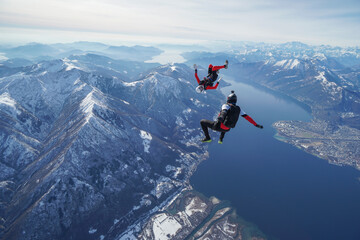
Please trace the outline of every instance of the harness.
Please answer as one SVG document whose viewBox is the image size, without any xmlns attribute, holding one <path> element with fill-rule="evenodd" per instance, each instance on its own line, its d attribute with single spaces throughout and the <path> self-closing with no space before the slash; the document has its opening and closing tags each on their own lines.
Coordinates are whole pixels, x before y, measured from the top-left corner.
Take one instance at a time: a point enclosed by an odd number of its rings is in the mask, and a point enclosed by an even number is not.
<svg viewBox="0 0 360 240">
<path fill-rule="evenodd" d="M 210 73 L 209 71 L 207 78 L 211 83 L 215 82 L 218 76 L 217 71 L 211 71 Z"/>
</svg>

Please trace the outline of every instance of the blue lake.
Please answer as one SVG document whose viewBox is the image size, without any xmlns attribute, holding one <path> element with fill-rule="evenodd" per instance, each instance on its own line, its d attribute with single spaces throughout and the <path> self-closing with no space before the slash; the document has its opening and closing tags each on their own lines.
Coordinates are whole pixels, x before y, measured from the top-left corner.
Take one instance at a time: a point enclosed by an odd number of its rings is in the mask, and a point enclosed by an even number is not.
<svg viewBox="0 0 360 240">
<path fill-rule="evenodd" d="M 350 167 L 341 167 L 330 164 L 326 161 L 306 153 L 288 144 L 279 141 L 274 138 L 276 131 L 270 126 L 277 120 L 294 120 L 311 121 L 311 115 L 297 104 L 285 97 L 275 95 L 242 83 L 231 82 L 232 86 L 221 89 L 227 96 L 233 89 L 238 97 L 238 105 L 258 123 L 264 125 L 264 129 L 258 129 L 241 117 L 236 127 L 226 134 L 222 145 L 217 143 L 219 133 L 210 131 L 213 142 L 209 144 L 210 158 L 200 164 L 191 179 L 191 185 L 198 191 L 203 193 L 207 196 L 215 196 L 223 200 L 229 200 L 236 209 L 239 216 L 255 224 L 271 239 L 291 240 L 322 239 L 360 239 L 360 171 Z"/>
</svg>

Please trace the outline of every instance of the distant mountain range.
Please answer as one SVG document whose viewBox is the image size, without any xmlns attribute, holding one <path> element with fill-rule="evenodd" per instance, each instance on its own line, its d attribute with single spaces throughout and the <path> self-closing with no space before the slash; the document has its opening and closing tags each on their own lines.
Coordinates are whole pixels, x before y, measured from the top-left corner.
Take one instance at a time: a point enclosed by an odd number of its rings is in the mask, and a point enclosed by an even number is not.
<svg viewBox="0 0 360 240">
<path fill-rule="evenodd" d="M 148 47 L 136 45 L 131 47 L 125 46 L 114 46 L 93 42 L 75 42 L 73 43 L 43 44 L 39 43 L 30 43 L 26 45 L 15 47 L 10 47 L 0 46 L 0 50 L 6 58 L 14 59 L 14 58 L 29 60 L 35 63 L 42 60 L 49 60 L 67 57 L 71 55 L 78 54 L 76 55 L 90 53 L 107 56 L 118 60 L 118 59 L 134 61 L 142 61 L 151 60 L 154 56 L 158 55 L 163 51 L 155 47 Z"/>
<path fill-rule="evenodd" d="M 282 44 L 252 43 L 222 44 L 229 50 L 219 52 L 191 51 L 183 53 L 182 56 L 189 61 L 195 61 L 200 64 L 216 61 L 218 58 L 222 63 L 224 58 L 228 58 L 229 61 L 233 63 L 242 63 L 240 62 L 251 63 L 270 60 L 271 61 L 279 61 L 287 59 L 310 59 L 317 56 L 319 58 L 324 55 L 329 60 L 333 59 L 345 67 L 354 67 L 360 65 L 360 47 L 350 47 L 346 48 L 327 46 L 328 45 L 313 46 L 297 42 L 290 42 Z"/>
</svg>

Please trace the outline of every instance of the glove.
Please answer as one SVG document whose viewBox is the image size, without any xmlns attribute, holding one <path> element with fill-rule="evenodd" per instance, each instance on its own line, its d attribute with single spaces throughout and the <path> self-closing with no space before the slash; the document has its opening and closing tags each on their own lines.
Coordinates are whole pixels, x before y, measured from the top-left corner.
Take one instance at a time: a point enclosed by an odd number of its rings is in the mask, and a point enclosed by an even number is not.
<svg viewBox="0 0 360 240">
<path fill-rule="evenodd" d="M 263 126 L 258 124 L 256 124 L 255 127 L 262 129 L 263 129 Z"/>
<path fill-rule="evenodd" d="M 228 67 L 228 60 L 226 60 L 225 63 L 224 68 L 227 69 Z"/>
<path fill-rule="evenodd" d="M 197 65 L 195 64 L 193 65 L 195 70 L 197 70 Z"/>
</svg>

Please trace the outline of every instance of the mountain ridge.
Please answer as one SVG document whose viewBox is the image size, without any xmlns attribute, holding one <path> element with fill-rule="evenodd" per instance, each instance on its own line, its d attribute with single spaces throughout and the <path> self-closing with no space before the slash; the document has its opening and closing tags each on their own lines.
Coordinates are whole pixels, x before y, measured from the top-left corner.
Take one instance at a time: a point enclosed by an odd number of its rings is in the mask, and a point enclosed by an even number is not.
<svg viewBox="0 0 360 240">
<path fill-rule="evenodd" d="M 219 93 L 200 95 L 196 94 L 194 83 L 188 80 L 192 72 L 184 65 L 166 65 L 152 71 L 137 82 L 127 82 L 117 78 L 111 78 L 84 71 L 80 63 L 64 59 L 44 62 L 20 69 L 17 73 L 1 79 L 0 86 L 2 99 L 1 106 L 11 103 L 14 111 L 1 111 L 1 122 L 5 123 L 8 116 L 17 122 L 8 126 L 10 134 L 2 135 L 2 141 L 8 141 L 15 132 L 28 131 L 25 139 L 36 137 L 36 143 L 29 149 L 34 149 L 26 162 L 22 162 L 8 170 L 7 186 L 15 191 L 6 197 L 7 203 L 1 207 L 6 220 L 4 238 L 21 239 L 33 236 L 41 238 L 54 237 L 60 239 L 90 234 L 88 230 L 96 226 L 97 231 L 96 235 L 105 234 L 113 224 L 110 219 L 118 219 L 132 212 L 132 218 L 118 223 L 117 231 L 122 231 L 140 215 L 183 187 L 190 170 L 197 164 L 204 149 L 190 138 L 200 138 L 197 131 L 199 118 L 204 115 L 205 111 L 214 112 L 215 108 L 208 105 L 197 105 L 195 99 L 202 102 L 216 103 Z M 10 141 L 4 148 L 14 148 L 11 153 L 25 152 L 30 142 L 17 149 L 14 141 Z M 17 113 L 21 109 L 34 119 L 27 126 L 28 116 L 22 122 Z M 10 163 L 14 155 L 3 155 L 7 151 L 2 151 L 3 158 Z M 144 202 L 135 209 L 133 203 Z M 117 212 L 110 212 L 114 208 L 123 210 Z M 84 229 L 84 225 L 88 224 L 88 229 Z M 1 124 L 2 133 L 5 125 Z M 82 229 L 76 228 L 81 223 Z M 98 218 L 105 220 L 99 223 Z M 175 109 L 168 108 L 169 104 Z"/>
</svg>

